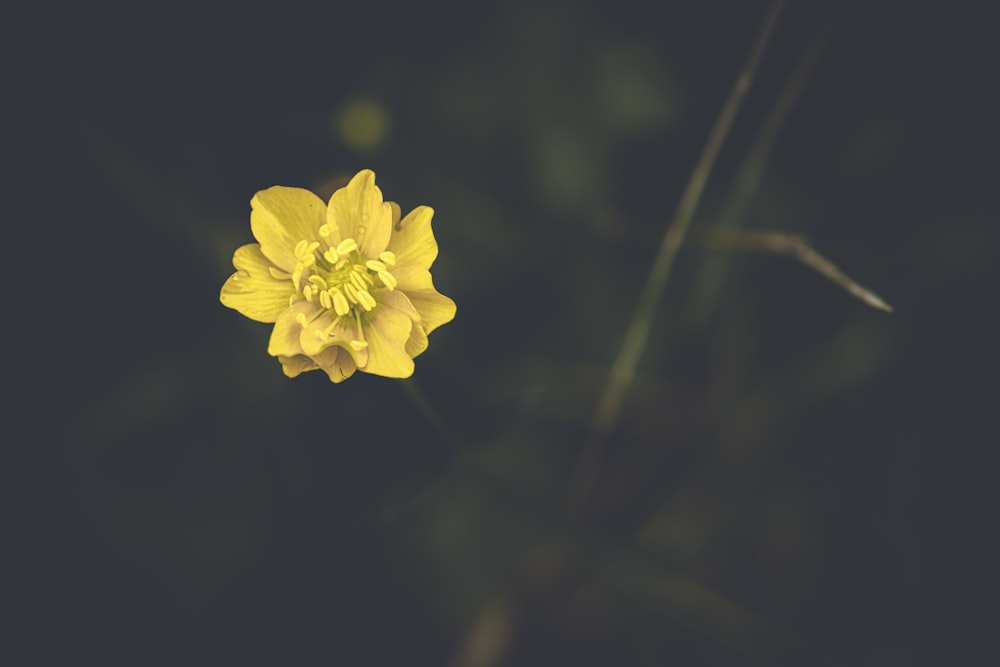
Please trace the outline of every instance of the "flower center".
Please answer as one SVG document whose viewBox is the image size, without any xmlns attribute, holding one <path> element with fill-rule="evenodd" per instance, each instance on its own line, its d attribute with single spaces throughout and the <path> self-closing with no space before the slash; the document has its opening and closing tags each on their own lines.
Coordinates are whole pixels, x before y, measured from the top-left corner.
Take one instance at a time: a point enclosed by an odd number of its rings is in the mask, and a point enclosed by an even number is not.
<svg viewBox="0 0 1000 667">
<path fill-rule="evenodd" d="M 394 290 L 396 282 L 389 269 L 395 264 L 395 255 L 388 251 L 381 253 L 378 260 L 366 260 L 361 256 L 357 242 L 351 238 L 346 238 L 335 246 L 318 242 L 299 241 L 294 250 L 297 263 L 290 277 L 296 289 L 292 302 L 300 296 L 310 302 L 319 304 L 324 310 L 332 310 L 339 316 L 345 316 L 355 312 L 368 312 L 374 309 L 377 303 L 371 292 L 381 289 Z M 318 230 L 324 242 L 329 235 L 329 228 L 325 225 Z"/>
</svg>

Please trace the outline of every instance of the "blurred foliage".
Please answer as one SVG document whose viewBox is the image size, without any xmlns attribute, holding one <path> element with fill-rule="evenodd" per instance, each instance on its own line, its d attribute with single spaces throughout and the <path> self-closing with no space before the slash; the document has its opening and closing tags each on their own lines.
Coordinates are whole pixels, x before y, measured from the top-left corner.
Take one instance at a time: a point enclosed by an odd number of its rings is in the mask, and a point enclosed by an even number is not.
<svg viewBox="0 0 1000 667">
<path fill-rule="evenodd" d="M 995 462 L 985 409 L 996 332 L 982 287 L 995 280 L 996 91 L 990 9 L 906 10 L 906 22 L 891 4 L 850 8 L 785 128 L 747 217 L 747 228 L 808 235 L 825 254 L 898 307 L 896 316 L 875 312 L 786 257 L 732 254 L 720 299 L 705 319 L 685 320 L 699 268 L 716 251 L 694 244 L 683 251 L 593 492 L 576 518 L 566 514 L 568 480 L 659 239 L 749 43 L 765 3 L 550 3 L 311 6 L 308 11 L 267 6 L 70 9 L 42 47 L 25 39 L 26 68 L 16 78 L 27 134 L 11 146 L 40 194 L 15 203 L 16 220 L 30 223 L 23 261 L 44 247 L 61 259 L 56 271 L 21 271 L 36 281 L 14 303 L 18 321 L 31 323 L 15 363 L 29 436 L 12 461 L 12 536 L 24 561 L 6 664 L 293 665 L 808 664 L 940 664 L 974 656 L 982 627 L 972 529 L 996 499 L 983 473 Z M 288 381 L 265 351 L 269 329 L 222 309 L 217 299 L 234 247 L 250 241 L 248 199 L 270 184 L 310 187 L 325 197 L 359 168 L 372 168 L 403 209 L 432 205 L 440 248 L 434 281 L 459 304 L 455 322 L 435 332 L 410 384 L 358 376 L 336 387 L 316 373 Z M 786 13 L 706 194 L 695 227 L 713 222 L 754 133 L 829 7 L 794 2 Z"/>
</svg>

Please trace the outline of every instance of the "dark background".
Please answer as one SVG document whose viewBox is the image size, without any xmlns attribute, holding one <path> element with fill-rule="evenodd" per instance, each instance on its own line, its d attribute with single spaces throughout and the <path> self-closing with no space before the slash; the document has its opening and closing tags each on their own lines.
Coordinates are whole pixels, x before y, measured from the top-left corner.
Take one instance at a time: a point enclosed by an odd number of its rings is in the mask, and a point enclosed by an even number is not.
<svg viewBox="0 0 1000 667">
<path fill-rule="evenodd" d="M 874 311 L 788 257 L 735 254 L 718 303 L 698 304 L 698 266 L 718 252 L 695 245 L 682 252 L 595 490 L 575 522 L 564 518 L 568 479 L 655 249 L 765 9 L 765 2 L 622 2 L 219 4 L 47 6 L 13 11 L 5 27 L 7 230 L 8 435 L 3 466 L 4 552 L 13 557 L 0 620 L 0 662 L 7 665 L 553 665 L 991 664 L 992 537 L 996 530 L 995 340 L 997 215 L 998 13 L 994 3 L 852 3 L 781 135 L 746 225 L 809 236 L 819 250 L 897 307 L 893 316 Z M 269 329 L 218 304 L 234 248 L 251 240 L 248 201 L 255 191 L 277 184 L 312 188 L 325 196 L 360 168 L 373 168 L 388 199 L 436 209 L 436 284 L 459 304 L 457 319 L 434 334 L 410 384 L 360 374 L 337 386 L 316 372 L 288 381 L 265 351 Z M 784 15 L 710 183 L 694 229 L 710 224 L 755 133 L 833 4 L 794 1 Z M 368 144 L 340 126 L 348 110 L 375 106 L 389 121 Z"/>
</svg>

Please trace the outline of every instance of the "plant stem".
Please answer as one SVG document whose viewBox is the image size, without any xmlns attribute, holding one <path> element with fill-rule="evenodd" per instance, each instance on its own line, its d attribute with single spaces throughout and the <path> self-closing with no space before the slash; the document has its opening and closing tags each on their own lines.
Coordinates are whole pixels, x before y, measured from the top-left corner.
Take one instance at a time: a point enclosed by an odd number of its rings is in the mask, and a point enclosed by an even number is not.
<svg viewBox="0 0 1000 667">
<path fill-rule="evenodd" d="M 772 0 L 752 44 L 746 63 L 736 80 L 711 132 L 662 241 L 607 381 L 590 427 L 589 435 L 582 448 L 570 481 L 570 510 L 575 511 L 593 488 L 600 468 L 604 441 L 618 419 L 626 392 L 632 382 L 638 362 L 647 344 L 656 307 L 671 272 L 677 253 L 685 238 L 716 158 L 737 113 L 750 87 L 778 18 L 785 4 L 785 0 Z"/>
<path fill-rule="evenodd" d="M 738 170 L 733 187 L 724 201 L 717 219 L 718 225 L 736 228 L 743 224 L 751 202 L 756 194 L 776 141 L 791 112 L 801 95 L 821 56 L 831 39 L 848 3 L 844 0 L 835 4 L 814 35 L 809 39 L 807 48 L 787 80 L 776 102 L 768 114 Z M 703 326 L 709 319 L 722 289 L 729 266 L 729 257 L 716 255 L 705 257 L 696 271 L 685 314 L 681 318 L 687 326 Z"/>
<path fill-rule="evenodd" d="M 718 249 L 760 251 L 791 256 L 843 288 L 851 294 L 871 307 L 887 312 L 893 312 L 893 308 L 872 291 L 862 286 L 847 275 L 838 267 L 814 249 L 804 237 L 776 232 L 743 230 L 726 227 L 708 228 L 700 235 L 705 245 Z"/>
</svg>

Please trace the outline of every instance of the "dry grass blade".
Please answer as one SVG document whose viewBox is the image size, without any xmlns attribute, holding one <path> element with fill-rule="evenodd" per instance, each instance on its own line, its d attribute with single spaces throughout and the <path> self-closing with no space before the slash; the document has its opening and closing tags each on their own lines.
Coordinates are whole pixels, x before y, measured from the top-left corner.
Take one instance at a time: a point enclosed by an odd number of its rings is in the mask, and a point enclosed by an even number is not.
<svg viewBox="0 0 1000 667">
<path fill-rule="evenodd" d="M 829 44 L 848 3 L 844 1 L 836 3 L 817 31 L 809 40 L 805 51 L 784 85 L 776 101 L 756 135 L 736 175 L 734 184 L 723 203 L 718 218 L 718 224 L 728 227 L 741 227 L 751 203 L 757 192 L 775 143 L 824 52 Z M 703 326 L 711 314 L 722 290 L 728 270 L 729 257 L 723 256 L 706 256 L 699 266 L 683 320 L 688 325 Z"/>
<path fill-rule="evenodd" d="M 887 312 L 893 312 L 893 308 L 872 291 L 862 286 L 848 276 L 838 267 L 815 250 L 804 237 L 773 232 L 753 231 L 718 228 L 703 231 L 701 240 L 708 246 L 720 249 L 762 251 L 791 256 L 835 283 L 871 307 Z"/>
<path fill-rule="evenodd" d="M 625 395 L 633 379 L 638 362 L 647 344 L 655 309 L 671 272 L 678 251 L 683 242 L 721 146 L 750 87 L 774 28 L 785 4 L 784 0 L 773 0 L 755 36 L 747 59 L 716 121 L 663 239 L 629 325 L 592 421 L 588 438 L 583 447 L 570 481 L 569 496 L 570 511 L 574 512 L 593 487 L 600 467 L 603 443 L 618 418 Z"/>
</svg>

